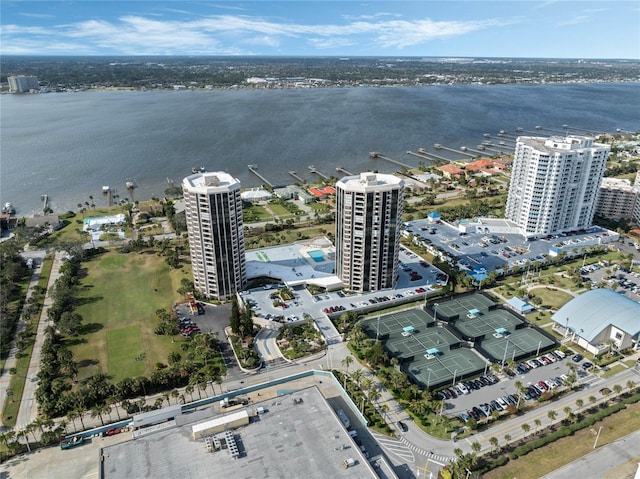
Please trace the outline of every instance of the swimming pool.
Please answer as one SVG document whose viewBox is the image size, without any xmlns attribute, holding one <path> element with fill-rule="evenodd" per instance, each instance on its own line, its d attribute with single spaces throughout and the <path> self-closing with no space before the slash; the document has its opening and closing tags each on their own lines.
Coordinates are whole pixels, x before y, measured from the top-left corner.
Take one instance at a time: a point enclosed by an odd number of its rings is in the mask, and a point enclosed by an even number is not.
<svg viewBox="0 0 640 479">
<path fill-rule="evenodd" d="M 324 254 L 322 250 L 314 250 L 308 252 L 309 256 L 316 262 L 323 262 L 324 260 Z"/>
</svg>

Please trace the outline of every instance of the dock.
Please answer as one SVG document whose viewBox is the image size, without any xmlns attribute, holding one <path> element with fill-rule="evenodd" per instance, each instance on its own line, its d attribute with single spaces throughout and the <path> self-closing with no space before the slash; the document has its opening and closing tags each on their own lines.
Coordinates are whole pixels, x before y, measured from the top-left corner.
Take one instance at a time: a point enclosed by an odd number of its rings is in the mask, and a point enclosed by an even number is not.
<svg viewBox="0 0 640 479">
<path fill-rule="evenodd" d="M 257 165 L 253 164 L 255 165 L 248 165 L 248 169 L 255 175 L 265 184 L 271 188 L 273 188 L 273 185 L 265 178 L 259 173 L 256 171 L 257 167 Z"/>
<path fill-rule="evenodd" d="M 40 196 L 43 203 L 43 211 L 47 212 L 46 211 L 49 206 L 49 199 L 47 194 L 44 194 Z"/>
<path fill-rule="evenodd" d="M 406 152 L 409 154 L 431 160 L 435 159 L 441 161 L 448 163 L 455 161 L 460 161 L 458 160 L 452 159 L 441 156 L 434 153 L 427 152 L 424 148 L 420 148 L 418 154 L 414 153 Z"/>
<path fill-rule="evenodd" d="M 345 174 L 350 176 L 354 176 L 354 174 L 346 170 L 344 167 L 340 166 L 341 167 L 336 167 L 336 171 L 339 172 L 341 172 Z"/>
<path fill-rule="evenodd" d="M 289 171 L 288 173 L 297 180 L 301 182 L 302 183 L 306 183 L 304 179 L 297 174 L 296 171 Z"/>
<path fill-rule="evenodd" d="M 472 154 L 471 153 L 467 153 L 465 149 L 460 148 L 460 150 L 453 149 L 442 145 L 440 144 L 434 144 L 434 148 L 437 149 L 441 149 L 458 154 L 473 158 L 476 156 Z"/>
<path fill-rule="evenodd" d="M 403 168 L 410 169 L 408 170 L 415 168 L 415 166 L 409 165 L 382 155 L 383 154 L 377 153 L 375 157 L 371 157 L 374 158 L 379 158 L 397 165 Z"/>
<path fill-rule="evenodd" d="M 311 173 L 314 173 L 318 175 L 324 179 L 329 179 L 329 177 L 318 171 L 313 165 L 309 165 L 308 168 Z"/>
</svg>

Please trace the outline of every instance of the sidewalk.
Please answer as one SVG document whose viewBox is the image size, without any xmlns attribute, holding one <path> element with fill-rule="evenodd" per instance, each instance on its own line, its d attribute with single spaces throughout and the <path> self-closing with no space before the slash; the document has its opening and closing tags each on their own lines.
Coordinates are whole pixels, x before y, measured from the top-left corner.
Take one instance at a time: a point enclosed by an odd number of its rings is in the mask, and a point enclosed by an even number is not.
<svg viewBox="0 0 640 479">
<path fill-rule="evenodd" d="M 16 354 L 18 351 L 16 345 L 16 339 L 19 333 L 26 329 L 26 322 L 24 319 L 24 310 L 38 283 L 42 270 L 42 261 L 39 261 L 37 266 L 33 271 L 26 294 L 22 313 L 16 328 L 16 332 L 10 346 L 9 354 L 5 363 L 4 367 L 0 372 L 0 410 L 4 410 L 5 404 L 8 397 L 7 393 L 10 387 L 11 377 L 10 370 L 16 367 L 17 361 Z M 4 426 L 2 423 L 2 417 L 0 414 L 0 426 Z"/>
<path fill-rule="evenodd" d="M 49 323 L 47 314 L 49 308 L 53 302 L 51 295 L 54 283 L 60 275 L 59 271 L 66 254 L 58 252 L 55 256 L 48 284 L 47 292 L 40 317 L 35 340 L 27 374 L 19 411 L 16 420 L 16 426 L 19 428 L 26 426 L 36 419 L 38 411 L 37 401 L 35 397 L 35 392 L 37 388 L 37 374 L 40 368 L 41 350 L 45 337 L 45 331 Z"/>
</svg>

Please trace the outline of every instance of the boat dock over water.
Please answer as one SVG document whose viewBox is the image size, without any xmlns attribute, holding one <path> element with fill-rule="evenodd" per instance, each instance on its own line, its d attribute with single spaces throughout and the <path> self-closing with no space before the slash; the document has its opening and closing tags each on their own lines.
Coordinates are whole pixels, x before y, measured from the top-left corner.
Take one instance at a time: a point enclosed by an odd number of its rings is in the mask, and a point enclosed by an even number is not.
<svg viewBox="0 0 640 479">
<path fill-rule="evenodd" d="M 248 169 L 261 180 L 267 185 L 273 189 L 273 185 L 264 177 L 259 173 L 256 171 L 257 167 L 257 165 L 253 164 L 255 165 L 248 165 Z"/>
<path fill-rule="evenodd" d="M 336 167 L 336 171 L 339 172 L 341 172 L 347 175 L 353 176 L 354 174 L 346 170 L 344 167 L 340 166 L 341 167 Z"/>
<path fill-rule="evenodd" d="M 306 183 L 304 179 L 297 174 L 296 171 L 289 171 L 288 173 L 297 180 L 301 182 L 302 183 Z"/>
<path fill-rule="evenodd" d="M 384 156 L 378 152 L 376 152 L 375 156 L 369 155 L 373 159 L 382 159 L 389 162 L 393 163 L 403 168 L 410 169 L 412 169 L 416 167 L 401 162 L 388 157 Z"/>
<path fill-rule="evenodd" d="M 329 179 L 329 177 L 318 171 L 315 166 L 311 165 L 309 165 L 308 168 L 311 173 L 314 173 L 325 179 Z"/>
<path fill-rule="evenodd" d="M 447 147 L 437 143 L 433 145 L 435 149 L 441 149 L 452 152 L 458 154 L 464 155 L 468 157 L 474 158 L 477 156 L 476 155 L 466 152 L 469 150 L 465 147 L 462 147 L 458 150 Z"/>
</svg>

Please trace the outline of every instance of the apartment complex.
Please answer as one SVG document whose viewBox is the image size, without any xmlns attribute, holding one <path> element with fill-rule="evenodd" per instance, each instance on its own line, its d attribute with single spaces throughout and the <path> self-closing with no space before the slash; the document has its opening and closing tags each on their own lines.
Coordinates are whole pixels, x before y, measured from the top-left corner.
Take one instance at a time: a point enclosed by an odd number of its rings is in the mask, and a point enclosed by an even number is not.
<svg viewBox="0 0 640 479">
<path fill-rule="evenodd" d="M 17 76 L 8 76 L 8 81 L 10 92 L 15 93 L 21 93 L 28 92 L 31 90 L 39 90 L 39 82 L 37 76 L 31 76 L 19 75 Z"/>
<path fill-rule="evenodd" d="M 359 292 L 374 291 L 394 287 L 397 279 L 399 255 L 404 181 L 393 175 L 366 172 L 356 176 L 343 177 L 336 185 L 336 273 L 347 289 Z"/>
<path fill-rule="evenodd" d="M 595 143 L 593 138 L 581 136 L 567 136 L 565 137 L 521 137 L 517 138 L 505 216 L 517 224 L 522 234 L 528 237 L 538 237 L 587 228 L 592 224 L 596 202 L 606 163 L 610 149 L 609 145 Z"/>
<path fill-rule="evenodd" d="M 244 243 L 242 201 L 240 194 L 240 182 L 227 173 L 221 172 L 207 172 L 192 175 L 185 178 L 182 183 L 185 203 L 186 219 L 195 289 L 210 298 L 226 299 L 242 288 L 246 281 L 245 247 Z"/>
<path fill-rule="evenodd" d="M 624 219 L 631 220 L 636 224 L 640 224 L 640 172 L 638 172 L 634 186 L 628 179 L 604 178 L 600 188 L 596 209 L 596 214 L 608 219 Z"/>
</svg>

